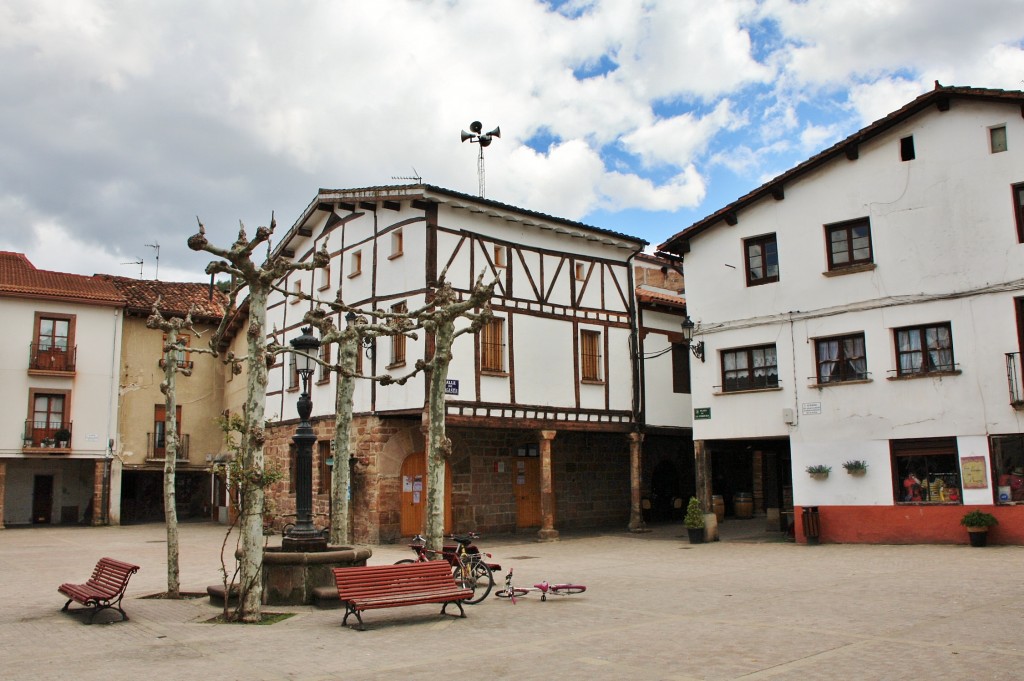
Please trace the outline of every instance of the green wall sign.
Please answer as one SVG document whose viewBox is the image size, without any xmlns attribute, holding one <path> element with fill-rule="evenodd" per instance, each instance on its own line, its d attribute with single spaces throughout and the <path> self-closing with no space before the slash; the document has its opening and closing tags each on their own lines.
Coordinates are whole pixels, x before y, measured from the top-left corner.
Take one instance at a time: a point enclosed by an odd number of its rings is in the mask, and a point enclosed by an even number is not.
<svg viewBox="0 0 1024 681">
<path fill-rule="evenodd" d="M 702 408 L 694 408 L 694 420 L 707 420 L 711 419 L 711 411 L 710 407 L 706 407 Z"/>
</svg>

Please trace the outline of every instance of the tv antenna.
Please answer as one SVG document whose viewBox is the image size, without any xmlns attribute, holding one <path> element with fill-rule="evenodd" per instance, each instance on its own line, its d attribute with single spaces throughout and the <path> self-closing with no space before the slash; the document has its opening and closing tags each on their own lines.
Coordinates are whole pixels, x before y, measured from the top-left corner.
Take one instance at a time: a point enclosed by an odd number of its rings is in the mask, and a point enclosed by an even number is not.
<svg viewBox="0 0 1024 681">
<path fill-rule="evenodd" d="M 155 241 L 151 244 L 145 244 L 145 246 L 155 249 L 156 266 L 155 267 L 155 280 L 159 282 L 159 270 L 160 248 L 159 241 Z"/>
<path fill-rule="evenodd" d="M 391 179 L 394 180 L 413 181 L 417 184 L 422 184 L 422 178 L 416 169 L 412 167 L 413 176 L 391 176 Z"/>
<path fill-rule="evenodd" d="M 479 143 L 478 168 L 478 172 L 479 194 L 480 198 L 485 198 L 485 179 L 484 156 L 484 147 L 489 146 L 493 140 L 491 138 L 500 138 L 500 127 L 496 127 L 488 133 L 482 133 L 483 127 L 481 121 L 475 121 L 470 124 L 470 132 L 463 130 L 461 133 L 461 141 L 464 142 L 468 140 L 472 143 Z"/>
<path fill-rule="evenodd" d="M 143 276 L 143 266 L 144 268 L 143 260 L 139 259 L 140 260 L 119 263 L 122 265 L 136 265 L 140 266 L 140 271 L 139 278 L 141 279 Z"/>
</svg>

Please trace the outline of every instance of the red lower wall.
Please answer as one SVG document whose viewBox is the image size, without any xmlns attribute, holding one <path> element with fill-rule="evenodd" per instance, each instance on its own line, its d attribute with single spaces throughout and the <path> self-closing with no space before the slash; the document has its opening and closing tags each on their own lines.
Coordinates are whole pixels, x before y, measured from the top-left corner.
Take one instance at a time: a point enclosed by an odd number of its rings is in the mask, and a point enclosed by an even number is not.
<svg viewBox="0 0 1024 681">
<path fill-rule="evenodd" d="M 920 505 L 916 506 L 819 506 L 819 542 L 824 543 L 923 544 L 969 544 L 968 534 L 959 521 L 967 511 L 979 509 L 992 514 L 1000 523 L 989 530 L 988 545 L 1024 545 L 1024 505 L 1011 506 Z M 794 509 L 796 542 L 806 543 L 802 506 Z"/>
</svg>

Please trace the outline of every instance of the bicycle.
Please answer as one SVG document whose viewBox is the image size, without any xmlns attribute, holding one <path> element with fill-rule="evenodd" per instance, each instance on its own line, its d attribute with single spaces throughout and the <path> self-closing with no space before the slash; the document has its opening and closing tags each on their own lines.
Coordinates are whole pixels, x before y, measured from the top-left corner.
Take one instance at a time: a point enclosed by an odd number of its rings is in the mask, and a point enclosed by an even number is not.
<svg viewBox="0 0 1024 681">
<path fill-rule="evenodd" d="M 465 601 L 466 604 L 476 604 L 484 600 L 490 593 L 494 585 L 493 569 L 501 570 L 499 565 L 486 561 L 492 554 L 481 552 L 472 542 L 480 536 L 474 533 L 464 535 L 450 535 L 457 544 L 444 546 L 440 552 L 427 548 L 425 538 L 421 535 L 416 535 L 408 546 L 417 554 L 417 559 L 404 559 L 397 561 L 395 565 L 430 561 L 431 557 L 439 554 L 451 565 L 453 576 L 460 587 L 473 590 L 473 596 Z"/>
<path fill-rule="evenodd" d="M 583 585 L 567 583 L 552 584 L 546 581 L 533 585 L 533 588 L 513 586 L 513 571 L 511 567 L 505 578 L 505 588 L 496 592 L 496 597 L 510 599 L 514 605 L 517 598 L 524 596 L 531 592 L 539 591 L 541 595 L 541 600 L 546 602 L 548 594 L 564 596 L 578 594 L 586 591 L 587 587 Z"/>
</svg>

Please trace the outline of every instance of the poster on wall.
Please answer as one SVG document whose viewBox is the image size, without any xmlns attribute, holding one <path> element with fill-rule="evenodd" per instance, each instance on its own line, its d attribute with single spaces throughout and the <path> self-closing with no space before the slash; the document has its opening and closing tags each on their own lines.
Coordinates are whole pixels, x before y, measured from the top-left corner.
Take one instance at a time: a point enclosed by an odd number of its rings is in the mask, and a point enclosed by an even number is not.
<svg viewBox="0 0 1024 681">
<path fill-rule="evenodd" d="M 984 456 L 967 456 L 961 458 L 962 480 L 963 489 L 984 489 L 988 487 L 987 479 L 987 475 Z"/>
</svg>

